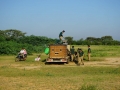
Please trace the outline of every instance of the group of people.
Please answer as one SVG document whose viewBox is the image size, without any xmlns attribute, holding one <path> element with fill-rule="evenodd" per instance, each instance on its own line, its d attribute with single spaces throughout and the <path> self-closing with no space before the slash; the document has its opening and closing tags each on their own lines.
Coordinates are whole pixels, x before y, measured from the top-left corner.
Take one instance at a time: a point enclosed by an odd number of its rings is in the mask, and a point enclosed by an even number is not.
<svg viewBox="0 0 120 90">
<path fill-rule="evenodd" d="M 78 64 L 79 65 L 82 63 L 83 66 L 84 64 L 83 60 L 84 54 L 83 50 L 78 48 L 78 50 L 76 52 L 73 45 L 71 49 L 70 50 L 71 60 L 72 62 L 74 58 L 77 58 Z M 63 34 L 65 31 L 64 29 L 63 31 L 59 33 L 59 36 L 60 42 L 63 42 L 63 37 L 64 39 Z M 90 58 L 91 50 L 90 45 L 88 45 L 88 60 L 90 60 Z"/>
<path fill-rule="evenodd" d="M 81 62 L 83 66 L 84 64 L 83 60 L 84 54 L 84 53 L 82 49 L 78 48 L 78 49 L 76 52 L 73 45 L 71 49 L 70 48 L 71 61 L 74 61 L 72 60 L 77 59 L 78 62 L 77 65 L 81 65 Z M 27 57 L 27 52 L 25 48 L 21 48 L 23 49 L 18 53 L 24 57 L 22 58 Z M 60 31 L 59 37 L 61 44 L 63 41 L 63 37 L 64 39 L 63 34 L 65 31 L 64 29 L 61 33 Z M 90 56 L 91 52 L 90 45 L 88 45 L 88 60 L 90 60 Z M 41 57 L 40 59 L 40 55 L 37 55 L 39 56 L 35 58 L 35 61 L 40 61 Z"/>
<path fill-rule="evenodd" d="M 25 48 L 22 48 L 18 54 L 18 58 L 19 56 L 23 56 L 22 57 L 24 60 L 27 56 L 27 52 Z M 38 55 L 35 59 L 35 61 L 40 61 L 41 58 L 39 57 L 42 55 Z"/>
<path fill-rule="evenodd" d="M 71 49 L 70 48 L 71 61 L 74 61 L 72 60 L 77 59 L 78 62 L 77 65 L 84 65 L 83 59 L 84 57 L 84 51 L 82 49 L 78 48 L 76 52 L 73 45 Z M 90 60 L 90 58 L 91 50 L 90 45 L 88 45 L 88 60 Z"/>
</svg>

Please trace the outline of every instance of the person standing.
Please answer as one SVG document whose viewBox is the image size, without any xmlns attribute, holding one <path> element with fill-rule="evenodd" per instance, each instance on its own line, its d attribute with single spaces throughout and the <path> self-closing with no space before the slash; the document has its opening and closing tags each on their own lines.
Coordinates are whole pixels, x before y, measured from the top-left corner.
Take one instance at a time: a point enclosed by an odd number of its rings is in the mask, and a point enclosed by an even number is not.
<svg viewBox="0 0 120 90">
<path fill-rule="evenodd" d="M 88 61 L 90 61 L 91 49 L 89 44 L 88 47 Z"/>
<path fill-rule="evenodd" d="M 78 64 L 79 66 L 82 62 L 82 65 L 84 65 L 83 59 L 84 53 L 81 48 L 80 50 L 79 48 L 78 55 Z"/>
<path fill-rule="evenodd" d="M 60 32 L 59 37 L 61 44 L 63 40 L 63 33 L 66 31 L 62 30 L 64 31 Z"/>
<path fill-rule="evenodd" d="M 71 61 L 73 61 L 75 53 L 75 50 L 73 45 L 71 49 L 70 48 L 71 57 Z"/>
</svg>

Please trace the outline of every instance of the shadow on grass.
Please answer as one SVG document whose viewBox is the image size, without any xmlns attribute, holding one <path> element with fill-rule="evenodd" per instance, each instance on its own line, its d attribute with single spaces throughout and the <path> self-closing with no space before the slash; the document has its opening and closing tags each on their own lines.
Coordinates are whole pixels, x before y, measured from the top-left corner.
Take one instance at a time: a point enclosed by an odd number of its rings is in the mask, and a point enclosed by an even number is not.
<svg viewBox="0 0 120 90">
<path fill-rule="evenodd" d="M 44 62 L 47 60 L 45 59 L 43 60 L 41 61 Z"/>
<path fill-rule="evenodd" d="M 82 87 L 77 90 L 97 90 L 96 86 L 94 85 L 83 85 Z"/>
</svg>

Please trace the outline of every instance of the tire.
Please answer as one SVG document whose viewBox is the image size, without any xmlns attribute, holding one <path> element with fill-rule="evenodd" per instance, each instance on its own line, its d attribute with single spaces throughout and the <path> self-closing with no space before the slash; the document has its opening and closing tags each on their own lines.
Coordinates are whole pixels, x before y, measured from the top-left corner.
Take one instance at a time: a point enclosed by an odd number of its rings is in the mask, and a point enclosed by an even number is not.
<svg viewBox="0 0 120 90">
<path fill-rule="evenodd" d="M 46 65 L 49 63 L 45 62 L 45 66 Z"/>
<path fill-rule="evenodd" d="M 26 57 L 25 58 L 24 56 L 23 61 L 26 61 Z"/>
<path fill-rule="evenodd" d="M 69 64 L 70 60 L 70 55 L 67 59 L 67 63 L 65 64 Z"/>
<path fill-rule="evenodd" d="M 68 59 L 66 64 L 69 64 L 70 60 Z"/>
</svg>

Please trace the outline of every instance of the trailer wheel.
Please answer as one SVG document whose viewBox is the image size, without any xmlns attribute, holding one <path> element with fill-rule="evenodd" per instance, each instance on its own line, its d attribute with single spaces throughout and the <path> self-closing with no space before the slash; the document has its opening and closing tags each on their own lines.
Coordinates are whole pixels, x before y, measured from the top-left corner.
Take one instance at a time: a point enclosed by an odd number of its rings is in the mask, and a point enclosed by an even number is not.
<svg viewBox="0 0 120 90">
<path fill-rule="evenodd" d="M 49 63 L 50 62 L 45 62 L 45 65 L 48 65 Z"/>
<path fill-rule="evenodd" d="M 47 63 L 48 62 L 45 62 L 45 66 Z"/>
<path fill-rule="evenodd" d="M 67 63 L 65 64 L 69 64 L 70 60 L 68 59 L 67 58 Z"/>
</svg>

